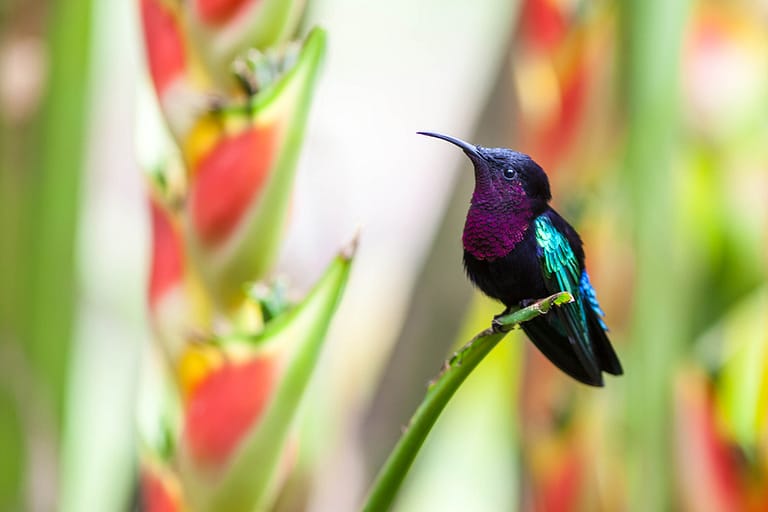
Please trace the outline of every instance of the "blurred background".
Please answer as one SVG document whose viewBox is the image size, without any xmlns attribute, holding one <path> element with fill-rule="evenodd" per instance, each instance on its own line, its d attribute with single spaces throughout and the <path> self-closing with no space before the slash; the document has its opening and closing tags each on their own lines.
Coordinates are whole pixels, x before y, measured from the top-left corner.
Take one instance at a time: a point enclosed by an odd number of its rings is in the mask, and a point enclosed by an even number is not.
<svg viewBox="0 0 768 512">
<path fill-rule="evenodd" d="M 394 509 L 401 511 L 450 510 L 764 510 L 768 509 L 768 5 L 767 1 L 594 1 L 566 0 L 392 1 L 378 4 L 351 0 L 310 0 L 302 26 L 321 25 L 329 31 L 329 48 L 310 114 L 288 229 L 277 269 L 295 295 L 306 291 L 338 249 L 360 228 L 359 254 L 303 409 L 300 458 L 277 506 L 278 510 L 356 511 L 370 482 L 451 349 L 484 327 L 502 307 L 476 295 L 462 273 L 460 236 L 473 182 L 469 163 L 459 151 L 414 135 L 417 130 L 437 130 L 486 146 L 508 146 L 531 154 L 550 174 L 555 207 L 582 232 L 591 276 L 626 374 L 592 390 L 561 376 L 516 330 L 467 381 L 446 410 L 418 458 Z M 150 234 L 143 173 L 173 152 L 147 73 L 135 2 L 5 0 L 0 13 L 0 510 L 128 510 L 134 494 L 137 438 L 152 437 L 152 417 L 163 404 L 145 311 Z"/>
</svg>

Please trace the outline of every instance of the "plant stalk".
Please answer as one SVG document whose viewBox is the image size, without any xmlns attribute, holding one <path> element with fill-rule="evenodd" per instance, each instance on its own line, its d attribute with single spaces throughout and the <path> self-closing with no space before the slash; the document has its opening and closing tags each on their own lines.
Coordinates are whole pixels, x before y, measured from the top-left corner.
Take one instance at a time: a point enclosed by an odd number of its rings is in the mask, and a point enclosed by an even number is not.
<svg viewBox="0 0 768 512">
<path fill-rule="evenodd" d="M 495 346 L 505 337 L 508 332 L 523 322 L 547 313 L 551 308 L 572 301 L 572 296 L 565 291 L 540 300 L 531 305 L 494 320 L 493 326 L 481 332 L 473 338 L 447 361 L 438 377 L 431 383 L 424 399 L 412 417 L 407 427 L 377 476 L 363 508 L 364 512 L 381 512 L 389 509 L 395 498 L 414 460 L 427 436 L 450 399 L 463 382 Z"/>
</svg>

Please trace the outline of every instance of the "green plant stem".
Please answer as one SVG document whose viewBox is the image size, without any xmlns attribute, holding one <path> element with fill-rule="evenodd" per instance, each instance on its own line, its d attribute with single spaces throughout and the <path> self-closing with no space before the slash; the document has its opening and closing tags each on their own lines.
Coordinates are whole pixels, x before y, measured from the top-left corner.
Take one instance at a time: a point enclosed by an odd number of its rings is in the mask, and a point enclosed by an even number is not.
<svg viewBox="0 0 768 512">
<path fill-rule="evenodd" d="M 51 65 L 47 85 L 48 91 L 40 117 L 36 179 L 25 200 L 27 249 L 26 260 L 23 265 L 25 293 L 23 342 L 44 389 L 50 393 L 58 429 L 65 409 L 64 401 L 76 305 L 76 238 L 87 123 L 87 102 L 90 62 L 91 22 L 92 0 L 73 0 L 52 2 L 48 44 Z"/>
<path fill-rule="evenodd" d="M 672 499 L 671 426 L 670 401 L 673 372 L 685 338 L 685 324 L 689 318 L 687 300 L 684 293 L 686 266 L 679 258 L 687 246 L 686 234 L 676 227 L 676 211 L 679 198 L 674 161 L 678 143 L 679 75 L 682 42 L 689 6 L 688 0 L 650 0 L 641 2 L 627 1 L 623 3 L 626 43 L 624 76 L 628 124 L 625 173 L 623 179 L 631 217 L 635 265 L 633 308 L 630 351 L 627 363 L 628 472 L 629 478 L 629 511 L 666 510 L 674 508 Z"/>
<path fill-rule="evenodd" d="M 564 304 L 573 300 L 569 293 L 562 292 L 541 300 L 527 307 L 496 319 L 492 327 L 481 332 L 460 349 L 446 364 L 439 376 L 431 383 L 424 399 L 412 417 L 410 423 L 391 453 L 374 482 L 363 509 L 366 512 L 378 512 L 388 510 L 395 498 L 408 471 L 427 436 L 450 399 L 463 382 L 486 356 L 505 336 L 508 332 L 521 323 L 548 312 L 552 306 Z"/>
<path fill-rule="evenodd" d="M 5 2 L 0 10 L 0 31 L 9 49 L 26 28 L 14 36 L 11 27 L 18 25 L 34 27 L 28 15 L 40 11 L 46 14 L 43 33 L 39 34 L 40 42 L 44 42 L 45 71 L 43 79 L 44 95 L 31 111 L 18 117 L 3 114 L 0 125 L 0 393 L 0 510 L 25 510 L 32 507 L 27 498 L 30 481 L 35 483 L 35 495 L 49 495 L 54 484 L 50 478 L 39 479 L 40 469 L 47 474 L 50 463 L 55 463 L 62 420 L 76 301 L 75 241 L 86 128 L 91 36 L 91 0 L 61 0 L 49 2 Z M 39 446 L 48 446 L 41 459 Z"/>
</svg>

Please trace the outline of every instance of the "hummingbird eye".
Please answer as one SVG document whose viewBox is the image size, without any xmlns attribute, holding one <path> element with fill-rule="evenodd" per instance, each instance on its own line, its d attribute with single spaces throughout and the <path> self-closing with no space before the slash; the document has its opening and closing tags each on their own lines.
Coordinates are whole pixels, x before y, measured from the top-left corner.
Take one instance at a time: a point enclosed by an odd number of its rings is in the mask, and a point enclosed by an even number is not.
<svg viewBox="0 0 768 512">
<path fill-rule="evenodd" d="M 502 173 L 504 178 L 507 180 L 512 180 L 516 178 L 517 177 L 517 173 L 515 170 L 511 169 L 504 169 Z"/>
</svg>

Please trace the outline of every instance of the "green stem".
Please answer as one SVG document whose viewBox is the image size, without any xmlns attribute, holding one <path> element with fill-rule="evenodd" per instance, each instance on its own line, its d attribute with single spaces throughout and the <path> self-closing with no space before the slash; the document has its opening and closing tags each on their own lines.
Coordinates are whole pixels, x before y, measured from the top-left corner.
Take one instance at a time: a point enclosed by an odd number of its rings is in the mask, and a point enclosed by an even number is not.
<svg viewBox="0 0 768 512">
<path fill-rule="evenodd" d="M 629 490 L 628 509 L 635 511 L 673 509 L 672 467 L 670 456 L 672 446 L 670 404 L 673 372 L 686 336 L 684 326 L 690 316 L 684 293 L 686 266 L 679 258 L 686 246 L 686 236 L 676 225 L 679 192 L 676 187 L 675 159 L 679 135 L 679 73 L 684 32 L 689 8 L 689 0 L 651 0 L 640 2 L 626 0 L 623 5 L 626 40 L 624 64 L 628 129 L 624 181 L 632 223 L 635 269 L 632 326 L 627 365 L 628 459 Z"/>
<path fill-rule="evenodd" d="M 15 35 L 11 27 L 30 25 L 24 21 L 30 13 L 45 12 L 44 32 L 37 35 L 45 44 L 46 70 L 44 81 L 45 95 L 32 111 L 13 116 L 3 114 L 0 123 L 0 454 L 0 510 L 24 510 L 32 508 L 30 482 L 35 482 L 35 496 L 54 492 L 52 479 L 41 479 L 36 476 L 57 460 L 60 437 L 77 293 L 75 256 L 77 220 L 86 137 L 91 32 L 90 19 L 93 0 L 60 0 L 48 2 L 4 2 L 0 8 L 0 33 L 4 46 L 11 47 L 18 36 L 36 23 Z M 38 457 L 40 445 L 47 447 L 42 458 Z"/>
<path fill-rule="evenodd" d="M 376 478 L 363 508 L 364 512 L 376 512 L 388 510 L 394 500 L 407 473 L 423 443 L 445 406 L 462 383 L 493 348 L 503 339 L 507 332 L 521 323 L 548 312 L 552 306 L 559 305 L 572 301 L 570 294 L 562 292 L 541 300 L 527 307 L 496 319 L 493 326 L 476 335 L 449 360 L 440 374 L 431 384 L 424 399 L 412 417 L 408 427 L 396 445 Z"/>
<path fill-rule="evenodd" d="M 33 150 L 38 152 L 35 180 L 25 200 L 27 251 L 22 267 L 25 291 L 23 342 L 44 390 L 50 393 L 58 429 L 65 409 L 64 400 L 77 300 L 76 251 L 77 226 L 87 127 L 87 100 L 89 80 L 92 0 L 60 1 L 52 3 L 48 44 L 51 65 L 47 84 L 48 90 L 40 120 L 37 148 Z"/>
</svg>

